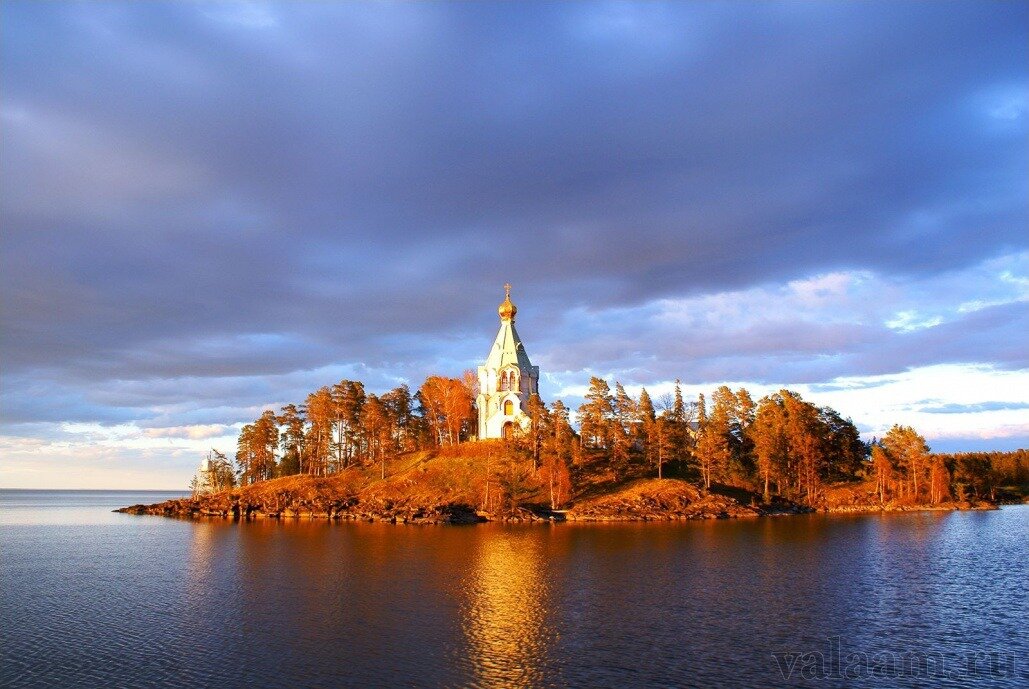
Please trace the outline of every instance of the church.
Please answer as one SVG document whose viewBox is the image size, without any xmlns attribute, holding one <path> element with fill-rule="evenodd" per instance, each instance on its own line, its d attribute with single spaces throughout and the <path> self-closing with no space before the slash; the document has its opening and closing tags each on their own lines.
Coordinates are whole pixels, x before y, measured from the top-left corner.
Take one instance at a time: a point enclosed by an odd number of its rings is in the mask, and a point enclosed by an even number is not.
<svg viewBox="0 0 1029 689">
<path fill-rule="evenodd" d="M 500 328 L 489 354 L 484 364 L 478 367 L 479 394 L 477 398 L 478 416 L 478 438 L 483 439 L 511 438 L 517 428 L 526 428 L 530 421 L 524 410 L 530 396 L 538 393 L 539 368 L 531 364 L 522 342 L 515 328 L 517 309 L 510 298 L 511 284 L 505 284 L 505 300 L 499 305 Z"/>
</svg>

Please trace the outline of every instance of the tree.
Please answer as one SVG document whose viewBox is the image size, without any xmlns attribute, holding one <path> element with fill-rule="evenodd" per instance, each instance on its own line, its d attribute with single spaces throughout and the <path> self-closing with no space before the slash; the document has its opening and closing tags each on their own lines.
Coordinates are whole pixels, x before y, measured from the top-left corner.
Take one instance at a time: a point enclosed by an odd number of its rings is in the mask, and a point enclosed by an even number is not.
<svg viewBox="0 0 1029 689">
<path fill-rule="evenodd" d="M 236 459 L 241 481 L 245 485 L 272 478 L 276 467 L 276 451 L 279 443 L 277 419 L 273 411 L 267 410 L 252 424 L 243 425 L 238 439 Z"/>
<path fill-rule="evenodd" d="M 753 476 L 755 469 L 753 452 L 754 448 L 750 433 L 750 428 L 754 422 L 756 414 L 756 406 L 747 390 L 743 388 L 739 388 L 729 401 L 730 405 L 730 429 L 732 456 L 730 470 L 739 480 L 747 481 Z"/>
<path fill-rule="evenodd" d="M 472 416 L 473 404 L 470 393 L 461 380 L 439 376 L 429 376 L 419 390 L 418 396 L 421 402 L 424 418 L 436 445 L 457 444 L 461 439 L 461 430 Z"/>
<path fill-rule="evenodd" d="M 966 490 L 971 490 L 976 499 L 983 499 L 988 495 L 992 498 L 994 491 L 992 466 L 988 455 L 984 453 L 968 453 L 966 454 L 958 455 L 955 470 L 955 480 L 959 493 L 959 499 L 965 497 Z"/>
<path fill-rule="evenodd" d="M 658 470 L 658 479 L 663 478 L 663 467 L 676 453 L 679 448 L 675 440 L 680 437 L 678 424 L 674 422 L 669 414 L 663 414 L 656 419 L 653 425 L 653 443 L 656 463 Z"/>
<path fill-rule="evenodd" d="M 591 376 L 589 389 L 586 395 L 584 404 L 579 408 L 580 430 L 582 443 L 586 446 L 607 449 L 610 444 L 611 433 L 610 428 L 612 418 L 614 414 L 614 402 L 608 383 L 603 379 Z"/>
<path fill-rule="evenodd" d="M 656 412 L 653 403 L 649 394 L 645 388 L 641 388 L 640 396 L 638 401 L 637 410 L 637 419 L 642 423 L 654 422 L 656 419 Z"/>
<path fill-rule="evenodd" d="M 390 422 L 387 408 L 376 395 L 372 394 L 367 397 L 362 411 L 361 424 L 368 445 L 370 459 L 374 462 L 377 458 L 380 462 L 381 478 L 385 479 L 385 467 L 386 457 L 391 445 L 391 433 Z"/>
<path fill-rule="evenodd" d="M 237 472 L 239 476 L 241 485 L 248 485 L 251 481 L 253 474 L 254 454 L 253 450 L 254 444 L 254 428 L 252 424 L 245 424 L 241 429 L 237 441 L 237 449 L 235 457 L 237 468 Z"/>
<path fill-rule="evenodd" d="M 662 479 L 663 459 L 662 454 L 657 446 L 657 415 L 650 396 L 645 388 L 641 388 L 640 396 L 637 406 L 637 430 L 636 439 L 643 448 L 644 460 L 648 464 L 653 460 L 656 465 L 658 478 Z"/>
<path fill-rule="evenodd" d="M 820 423 L 817 408 L 803 400 L 798 393 L 786 390 L 781 390 L 786 422 L 785 431 L 788 453 L 789 471 L 792 475 L 794 486 L 798 494 L 806 497 L 809 502 L 819 495 L 824 457 L 823 448 L 823 428 Z"/>
<path fill-rule="evenodd" d="M 720 476 L 723 467 L 727 466 L 731 457 L 731 453 L 726 433 L 715 423 L 710 420 L 701 428 L 696 447 L 696 452 L 698 463 L 705 489 L 710 489 L 713 477 Z"/>
<path fill-rule="evenodd" d="M 820 421 L 824 427 L 827 480 L 838 480 L 854 476 L 861 468 L 868 451 L 865 443 L 861 441 L 859 431 L 850 419 L 845 419 L 835 410 L 829 407 L 822 407 L 818 411 Z"/>
<path fill-rule="evenodd" d="M 329 470 L 329 460 L 333 439 L 333 427 L 336 411 L 331 391 L 328 387 L 322 387 L 307 396 L 302 412 L 307 418 L 309 425 L 306 433 L 305 440 L 307 463 L 307 473 L 319 476 L 327 474 Z"/>
<path fill-rule="evenodd" d="M 610 430 L 612 457 L 616 466 L 624 470 L 628 463 L 634 440 L 637 436 L 638 414 L 637 404 L 626 391 L 620 382 L 616 382 L 613 409 L 613 417 Z"/>
<path fill-rule="evenodd" d="M 672 420 L 677 423 L 685 423 L 685 407 L 683 399 L 680 380 L 676 378 L 674 388 L 674 400 L 671 412 Z"/>
<path fill-rule="evenodd" d="M 768 395 L 760 401 L 756 413 L 755 420 L 750 429 L 750 436 L 756 456 L 757 467 L 763 481 L 763 496 L 766 503 L 770 502 L 770 483 L 775 480 L 779 492 L 779 484 L 787 466 L 788 445 L 785 434 L 785 411 L 781 395 Z"/>
<path fill-rule="evenodd" d="M 279 435 L 277 417 L 271 409 L 264 411 L 254 424 L 256 445 L 256 456 L 258 464 L 258 471 L 257 476 L 258 480 L 265 480 L 273 477 L 276 470 L 277 451 L 279 446 Z"/>
<path fill-rule="evenodd" d="M 698 464 L 705 487 L 709 489 L 712 481 L 725 481 L 733 456 L 734 446 L 738 441 L 733 429 L 734 409 L 736 402 L 735 396 L 727 386 L 720 386 L 713 396 L 713 407 L 711 413 L 701 427 L 696 448 Z"/>
<path fill-rule="evenodd" d="M 919 499 L 921 489 L 926 482 L 926 473 L 928 466 L 930 449 L 924 438 L 911 427 L 898 425 L 894 425 L 882 439 L 882 445 L 895 468 L 903 475 L 907 476 L 904 493 L 915 501 Z"/>
<path fill-rule="evenodd" d="M 930 461 L 929 480 L 930 500 L 931 504 L 938 504 L 950 498 L 950 487 L 951 477 L 945 461 L 943 457 L 937 455 L 932 457 Z"/>
<path fill-rule="evenodd" d="M 537 393 L 532 393 L 527 400 L 525 412 L 529 419 L 529 427 L 524 439 L 529 445 L 528 449 L 532 458 L 534 470 L 540 467 L 544 435 L 549 422 L 549 412 Z"/>
<path fill-rule="evenodd" d="M 277 421 L 282 430 L 280 437 L 282 456 L 280 462 L 280 475 L 289 475 L 302 473 L 303 469 L 305 442 L 305 421 L 302 411 L 293 404 L 287 404 L 281 408 Z"/>
<path fill-rule="evenodd" d="M 514 512 L 520 504 L 538 495 L 540 488 L 535 472 L 508 447 L 501 453 L 496 474 L 496 480 L 502 496 L 506 498 L 510 512 Z"/>
<path fill-rule="evenodd" d="M 544 478 L 549 489 L 550 509 L 557 509 L 568 500 L 571 490 L 571 479 L 568 465 L 560 456 L 554 453 L 548 453 L 544 455 L 542 470 Z"/>
<path fill-rule="evenodd" d="M 565 464 L 570 466 L 573 462 L 576 434 L 571 424 L 569 411 L 561 400 L 557 400 L 553 403 L 550 415 L 551 427 L 550 445 L 552 450 Z"/>
<path fill-rule="evenodd" d="M 363 383 L 344 379 L 332 387 L 331 391 L 333 408 L 333 418 L 336 434 L 336 439 L 334 445 L 335 451 L 336 471 L 349 467 L 359 451 L 359 441 L 361 413 L 366 397 Z"/>
<path fill-rule="evenodd" d="M 381 395 L 380 400 L 385 408 L 390 425 L 390 433 L 393 450 L 405 451 L 413 449 L 418 435 L 412 412 L 413 406 L 412 396 L 407 385 L 401 385 Z"/>
<path fill-rule="evenodd" d="M 892 491 L 893 473 L 893 465 L 886 451 L 878 442 L 872 444 L 871 457 L 876 485 L 876 491 L 879 497 L 880 504 L 884 504 L 888 496 Z"/>
<path fill-rule="evenodd" d="M 232 488 L 235 484 L 234 475 L 231 464 L 225 454 L 217 450 L 212 448 L 211 453 L 210 468 L 210 475 L 212 483 L 212 489 L 216 492 Z"/>
</svg>

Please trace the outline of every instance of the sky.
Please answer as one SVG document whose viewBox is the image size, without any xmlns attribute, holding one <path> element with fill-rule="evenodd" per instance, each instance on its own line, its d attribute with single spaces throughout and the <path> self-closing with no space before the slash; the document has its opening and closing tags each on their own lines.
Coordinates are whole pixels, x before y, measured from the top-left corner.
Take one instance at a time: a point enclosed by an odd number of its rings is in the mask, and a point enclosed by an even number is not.
<svg viewBox="0 0 1029 689">
<path fill-rule="evenodd" d="M 184 488 L 208 447 L 232 453 L 240 424 L 342 378 L 361 379 L 374 393 L 436 373 L 456 375 L 484 360 L 495 334 L 503 283 L 512 282 L 520 335 L 541 376 L 541 396 L 577 407 L 592 374 L 662 397 L 678 377 L 690 397 L 725 383 L 762 395 L 785 386 L 851 417 L 868 440 L 897 423 L 912 425 L 939 451 L 1029 448 L 1029 4 L 1013 2 L 880 3 L 125 3 L 38 3 L 7 0 L 0 13 L 0 488 Z"/>
</svg>

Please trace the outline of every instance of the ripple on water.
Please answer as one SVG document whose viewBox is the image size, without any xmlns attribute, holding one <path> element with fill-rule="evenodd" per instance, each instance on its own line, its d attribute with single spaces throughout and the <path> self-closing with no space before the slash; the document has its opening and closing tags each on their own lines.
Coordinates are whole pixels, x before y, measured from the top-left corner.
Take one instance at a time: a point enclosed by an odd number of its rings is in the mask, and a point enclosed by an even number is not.
<svg viewBox="0 0 1029 689">
<path fill-rule="evenodd" d="M 996 512 L 839 517 L 816 516 L 718 523 L 451 527 L 277 523 L 192 522 L 140 517 L 34 520 L 29 509 L 0 531 L 0 684 L 6 687 L 149 687 L 446 686 L 782 686 L 771 652 L 825 651 L 829 637 L 839 636 L 845 651 L 1012 651 L 1024 670 L 1029 658 L 1024 622 L 1029 616 L 1025 563 L 1029 545 L 1029 507 L 1013 507 Z M 1022 679 L 984 679 L 974 686 L 1017 686 Z M 818 680 L 809 686 L 863 686 L 860 681 Z M 895 678 L 864 686 L 906 685 Z"/>
</svg>

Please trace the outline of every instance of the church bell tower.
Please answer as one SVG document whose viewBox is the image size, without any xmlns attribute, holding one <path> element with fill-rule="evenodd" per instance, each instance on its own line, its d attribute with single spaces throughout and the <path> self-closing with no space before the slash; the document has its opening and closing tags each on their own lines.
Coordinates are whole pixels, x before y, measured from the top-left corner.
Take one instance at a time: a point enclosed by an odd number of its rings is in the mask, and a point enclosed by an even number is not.
<svg viewBox="0 0 1029 689">
<path fill-rule="evenodd" d="M 539 368 L 531 364 L 514 324 L 517 309 L 510 298 L 511 284 L 505 284 L 505 300 L 499 305 L 500 328 L 489 354 L 484 364 L 478 367 L 479 394 L 477 399 L 478 413 L 478 439 L 511 438 L 517 428 L 526 428 L 530 421 L 524 410 L 530 395 L 538 393 Z"/>
</svg>

